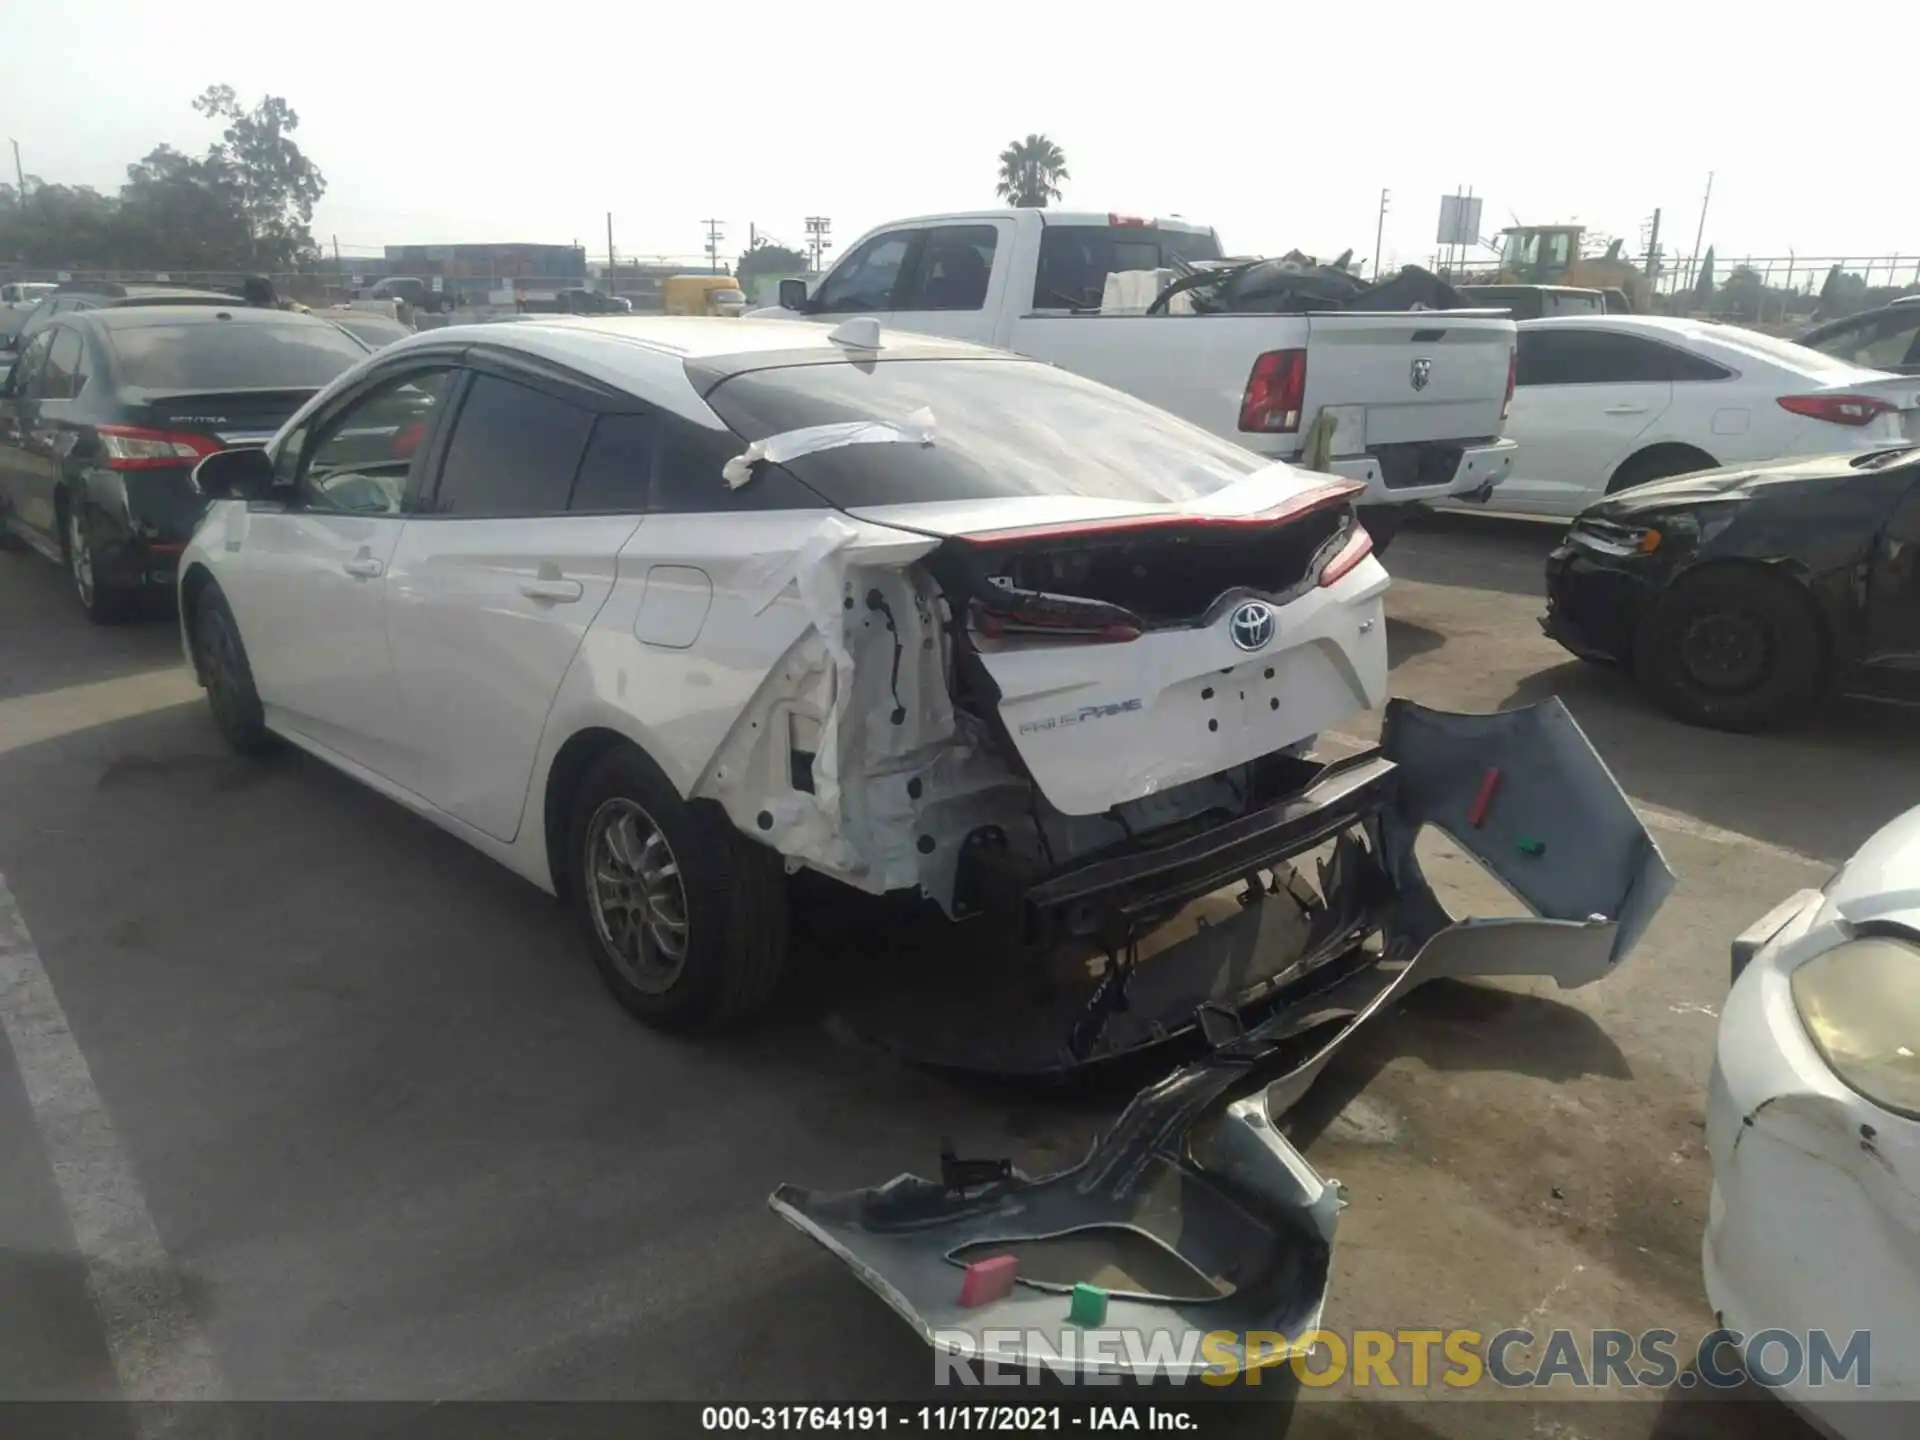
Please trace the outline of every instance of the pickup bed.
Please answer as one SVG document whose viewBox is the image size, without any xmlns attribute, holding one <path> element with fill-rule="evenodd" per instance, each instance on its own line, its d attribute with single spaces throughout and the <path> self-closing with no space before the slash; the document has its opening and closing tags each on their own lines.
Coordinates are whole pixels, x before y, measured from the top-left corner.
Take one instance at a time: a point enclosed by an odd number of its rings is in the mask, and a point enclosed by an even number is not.
<svg viewBox="0 0 1920 1440">
<path fill-rule="evenodd" d="M 1485 494 L 1507 476 L 1516 446 L 1501 436 L 1512 388 L 1515 323 L 1500 310 L 1455 310 L 1181 314 L 1102 311 L 1109 274 L 1171 271 L 1175 263 L 1218 261 L 1223 254 L 1215 232 L 1188 222 L 1024 209 L 1001 209 L 900 220 L 868 232 L 807 292 L 799 281 L 783 284 L 781 307 L 753 312 L 756 316 L 870 315 L 889 326 L 992 345 L 1051 362 L 1149 401 L 1266 457 L 1328 471 L 1365 483 L 1360 504 L 1380 544 L 1414 503 Z"/>
</svg>

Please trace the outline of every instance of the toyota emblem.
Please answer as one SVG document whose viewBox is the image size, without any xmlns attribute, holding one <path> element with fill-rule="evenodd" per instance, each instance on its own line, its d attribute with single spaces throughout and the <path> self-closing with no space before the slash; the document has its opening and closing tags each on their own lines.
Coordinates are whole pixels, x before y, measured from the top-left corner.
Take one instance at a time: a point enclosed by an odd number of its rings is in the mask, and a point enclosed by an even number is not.
<svg viewBox="0 0 1920 1440">
<path fill-rule="evenodd" d="M 1240 606 L 1233 612 L 1229 624 L 1230 637 L 1237 648 L 1250 652 L 1261 650 L 1270 643 L 1274 636 L 1276 625 L 1274 610 L 1270 605 L 1259 601 L 1250 601 Z"/>
<path fill-rule="evenodd" d="M 1416 391 L 1421 391 L 1428 385 L 1431 376 L 1432 362 L 1427 358 L 1415 358 L 1411 364 L 1410 380 L 1412 388 Z"/>
</svg>

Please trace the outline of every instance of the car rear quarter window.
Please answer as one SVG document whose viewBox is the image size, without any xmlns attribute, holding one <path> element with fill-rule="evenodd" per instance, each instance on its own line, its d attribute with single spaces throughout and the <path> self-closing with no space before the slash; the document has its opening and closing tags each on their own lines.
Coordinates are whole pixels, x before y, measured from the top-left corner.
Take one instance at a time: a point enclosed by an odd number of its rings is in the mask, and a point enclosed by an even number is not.
<svg viewBox="0 0 1920 1440">
<path fill-rule="evenodd" d="M 748 484 L 737 489 L 729 486 L 723 475 L 725 464 L 746 450 L 746 442 L 731 432 L 708 429 L 666 414 L 659 418 L 660 430 L 652 508 L 666 513 L 717 514 L 747 511 L 826 508 L 824 499 L 783 466 L 761 464 Z"/>
<path fill-rule="evenodd" d="M 577 513 L 641 513 L 648 509 L 653 467 L 653 453 L 658 434 L 657 416 L 650 414 L 605 414 L 596 420 L 572 490 L 568 508 Z"/>
<path fill-rule="evenodd" d="M 591 411 L 541 390 L 489 374 L 477 374 L 460 405 L 437 484 L 422 512 L 458 518 L 518 517 L 563 514 L 595 420 Z"/>
<path fill-rule="evenodd" d="M 934 417 L 933 444 L 887 443 L 847 445 L 798 457 L 785 464 L 792 475 L 831 504 L 848 508 L 879 504 L 1042 495 L 1069 495 L 1158 503 L 1186 501 L 1233 483 L 1270 463 L 1144 402 L 1049 366 L 1026 361 L 968 359 L 792 366 L 737 374 L 710 391 L 707 402 L 748 441 L 810 426 L 853 421 L 904 421 L 925 407 Z M 758 473 L 742 495 L 769 478 Z"/>
<path fill-rule="evenodd" d="M 368 356 L 365 347 L 325 322 L 250 323 L 208 317 L 204 320 L 109 327 L 106 333 L 115 378 L 123 386 L 149 390 L 212 391 L 249 388 L 322 387 Z"/>
<path fill-rule="evenodd" d="M 1518 335 L 1517 386 L 1599 384 L 1664 383 L 1674 378 L 1673 348 L 1640 336 L 1610 331 L 1571 329 L 1522 329 Z"/>
</svg>

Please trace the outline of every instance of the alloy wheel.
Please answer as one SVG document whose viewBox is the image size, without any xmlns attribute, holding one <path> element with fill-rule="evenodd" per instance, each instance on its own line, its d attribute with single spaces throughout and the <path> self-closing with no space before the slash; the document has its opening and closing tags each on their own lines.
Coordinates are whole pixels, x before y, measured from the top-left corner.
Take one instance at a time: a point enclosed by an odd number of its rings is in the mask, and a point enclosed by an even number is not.
<svg viewBox="0 0 1920 1440">
<path fill-rule="evenodd" d="M 677 859 L 660 827 L 640 804 L 623 796 L 606 800 L 592 816 L 586 836 L 586 891 L 595 932 L 620 975 L 637 989 L 650 994 L 662 994 L 676 983 L 686 963 L 689 933 L 687 898 Z"/>
<path fill-rule="evenodd" d="M 70 569 L 80 598 L 83 604 L 91 609 L 95 596 L 95 585 L 90 547 L 85 531 L 83 508 L 80 502 L 75 502 L 69 510 L 67 526 Z"/>
</svg>

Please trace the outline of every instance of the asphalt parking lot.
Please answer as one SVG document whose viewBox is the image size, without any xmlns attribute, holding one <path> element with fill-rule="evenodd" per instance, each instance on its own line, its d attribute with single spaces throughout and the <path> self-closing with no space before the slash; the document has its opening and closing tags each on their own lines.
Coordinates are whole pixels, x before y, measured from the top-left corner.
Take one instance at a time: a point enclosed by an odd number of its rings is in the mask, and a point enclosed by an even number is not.
<svg viewBox="0 0 1920 1440">
<path fill-rule="evenodd" d="M 926 1394 L 932 1367 L 923 1345 L 839 1264 L 768 1214 L 764 1197 L 783 1180 L 840 1189 L 934 1166 L 940 1136 L 1041 1173 L 1073 1162 L 1108 1107 L 964 1087 L 837 1043 L 807 996 L 747 1035 L 694 1044 L 642 1031 L 607 999 L 552 901 L 388 802 L 296 754 L 252 764 L 224 752 L 184 671 L 170 620 L 101 631 L 84 622 L 60 572 L 32 554 L 0 555 L 0 932 L 12 1050 L 0 1073 L 0 1400 L 198 1394 L 250 1399 L 869 1399 Z M 1485 709 L 1561 695 L 1646 816 L 1682 883 L 1623 971 L 1581 993 L 1527 984 L 1434 984 L 1355 1041 L 1291 1117 L 1308 1159 L 1349 1186 L 1327 1319 L 1335 1327 L 1672 1327 L 1691 1339 L 1710 1326 L 1697 1271 L 1708 1184 L 1699 1114 L 1731 937 L 1792 890 L 1816 883 L 1874 828 L 1920 796 L 1920 736 L 1908 715 L 1848 706 L 1791 735 L 1734 738 L 1673 725 L 1620 678 L 1573 660 L 1537 632 L 1541 564 L 1554 530 L 1465 516 L 1403 533 L 1390 557 L 1394 691 L 1443 708 Z M 1735 1436 L 1808 1433 L 1771 1402 L 1684 1401 L 1676 1391 L 1523 1433 Z M 1329 1426 L 1409 1434 L 1490 1434 L 1484 1407 L 1451 1405 L 1341 1409 Z M 1448 866 L 1459 908 L 1490 898 L 1477 872 Z"/>
</svg>

